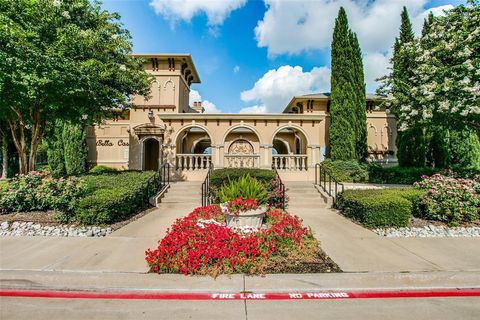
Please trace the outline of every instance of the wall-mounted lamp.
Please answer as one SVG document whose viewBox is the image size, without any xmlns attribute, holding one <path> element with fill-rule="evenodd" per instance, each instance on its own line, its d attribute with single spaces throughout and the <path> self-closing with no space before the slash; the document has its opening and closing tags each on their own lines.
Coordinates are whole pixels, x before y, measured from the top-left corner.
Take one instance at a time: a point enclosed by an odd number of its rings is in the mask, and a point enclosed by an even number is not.
<svg viewBox="0 0 480 320">
<path fill-rule="evenodd" d="M 154 118 L 154 114 L 152 110 L 151 109 L 148 113 L 148 117 L 150 120 Z"/>
</svg>

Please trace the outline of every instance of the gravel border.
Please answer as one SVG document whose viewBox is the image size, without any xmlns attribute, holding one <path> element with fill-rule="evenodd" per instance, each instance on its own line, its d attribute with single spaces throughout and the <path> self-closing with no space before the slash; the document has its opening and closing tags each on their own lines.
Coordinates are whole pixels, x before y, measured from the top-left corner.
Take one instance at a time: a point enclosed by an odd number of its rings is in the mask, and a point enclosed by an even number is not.
<svg viewBox="0 0 480 320">
<path fill-rule="evenodd" d="M 0 236 L 40 236 L 63 237 L 103 237 L 109 234 L 113 231 L 111 227 L 88 226 L 66 225 L 62 224 L 56 225 L 44 225 L 32 222 L 19 222 L 17 221 L 10 223 L 6 221 L 0 224 Z"/>
<path fill-rule="evenodd" d="M 372 229 L 372 231 L 381 236 L 393 238 L 396 237 L 400 237 L 409 238 L 414 237 L 421 238 L 440 237 L 444 238 L 469 237 L 480 237 L 480 227 L 476 226 L 470 227 L 456 227 L 438 226 L 431 224 L 421 227 L 412 227 L 390 228 L 380 228 Z"/>
</svg>

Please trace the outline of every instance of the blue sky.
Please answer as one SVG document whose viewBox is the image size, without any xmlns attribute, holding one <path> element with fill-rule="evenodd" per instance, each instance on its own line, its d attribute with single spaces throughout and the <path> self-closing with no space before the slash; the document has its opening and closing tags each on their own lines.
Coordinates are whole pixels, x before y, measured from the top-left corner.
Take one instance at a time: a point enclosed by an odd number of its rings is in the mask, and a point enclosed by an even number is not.
<svg viewBox="0 0 480 320">
<path fill-rule="evenodd" d="M 323 0 L 310 1 L 288 0 L 137 0 L 104 0 L 103 8 L 120 13 L 124 25 L 131 33 L 135 53 L 155 53 L 166 52 L 191 53 L 203 83 L 192 85 L 192 99 L 201 99 L 208 112 L 281 112 L 292 96 L 314 92 L 329 91 L 330 61 L 330 46 L 333 24 L 340 4 L 346 8 L 351 28 L 358 34 L 364 57 L 367 91 L 373 92 L 378 84 L 373 79 L 386 73 L 394 39 L 398 32 L 400 11 L 404 4 L 408 7 L 416 33 L 420 31 L 422 22 L 430 10 L 439 15 L 446 9 L 464 2 L 457 0 L 341 0 L 337 1 Z"/>
</svg>

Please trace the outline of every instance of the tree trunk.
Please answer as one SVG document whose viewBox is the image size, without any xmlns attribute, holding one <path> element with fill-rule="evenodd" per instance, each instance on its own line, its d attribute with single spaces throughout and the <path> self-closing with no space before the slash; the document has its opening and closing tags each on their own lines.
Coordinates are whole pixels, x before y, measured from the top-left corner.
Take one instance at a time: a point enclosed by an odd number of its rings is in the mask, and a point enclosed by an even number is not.
<svg viewBox="0 0 480 320">
<path fill-rule="evenodd" d="M 18 154 L 19 160 L 19 174 L 26 174 L 28 171 L 28 165 L 26 148 L 25 135 L 25 126 L 22 120 L 14 121 L 9 120 L 9 125 L 12 136 L 13 141 Z"/>
<path fill-rule="evenodd" d="M 40 115 L 38 112 L 33 115 L 32 119 L 34 124 L 32 127 L 30 150 L 28 162 L 28 171 L 35 171 L 37 152 L 38 146 L 42 138 L 45 125 L 44 123 L 45 122 L 40 119 Z"/>
<path fill-rule="evenodd" d="M 6 133 L 2 134 L 2 173 L 0 179 L 1 180 L 7 179 L 8 163 L 8 142 L 6 134 L 4 134 Z"/>
</svg>

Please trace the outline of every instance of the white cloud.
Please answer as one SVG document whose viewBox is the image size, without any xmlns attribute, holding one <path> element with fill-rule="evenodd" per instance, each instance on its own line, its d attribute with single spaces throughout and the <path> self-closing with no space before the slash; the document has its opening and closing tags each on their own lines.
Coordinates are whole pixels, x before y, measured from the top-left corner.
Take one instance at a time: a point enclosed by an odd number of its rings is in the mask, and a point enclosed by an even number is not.
<svg viewBox="0 0 480 320">
<path fill-rule="evenodd" d="M 196 90 L 191 89 L 189 95 L 189 104 L 192 105 L 192 103 L 197 101 L 201 101 L 202 98 L 201 97 L 200 93 Z"/>
<path fill-rule="evenodd" d="M 254 106 L 242 108 L 239 112 L 240 113 L 256 114 L 260 114 L 267 113 L 267 109 L 266 109 L 265 105 L 254 105 Z"/>
<path fill-rule="evenodd" d="M 285 65 L 278 68 L 270 70 L 266 73 L 258 80 L 251 89 L 241 92 L 241 99 L 245 102 L 259 102 L 259 105 L 250 108 L 257 111 L 261 110 L 265 112 L 281 112 L 294 95 L 300 95 L 313 92 L 319 92 L 328 91 L 330 86 L 330 69 L 326 67 L 314 68 L 309 72 L 304 72 L 302 67 Z"/>
<path fill-rule="evenodd" d="M 356 32 L 364 55 L 366 81 L 371 91 L 375 86 L 374 78 L 387 73 L 388 61 L 395 38 L 399 33 L 401 9 L 406 6 L 409 12 L 415 32 L 420 33 L 424 19 L 430 11 L 436 14 L 442 14 L 443 10 L 452 8 L 451 4 L 425 10 L 424 6 L 429 0 L 342 0 L 334 1 L 330 0 L 302 1 L 264 0 L 268 8 L 263 18 L 254 29 L 258 47 L 267 47 L 269 56 L 284 54 L 292 55 L 315 49 L 330 49 L 335 19 L 337 17 L 340 6 L 344 7 L 348 15 L 350 27 Z"/>
<path fill-rule="evenodd" d="M 151 0 L 150 4 L 154 9 L 156 13 L 163 16 L 167 19 L 174 23 L 179 20 L 183 20 L 188 22 L 195 16 L 204 13 L 207 17 L 208 25 L 212 26 L 221 25 L 231 12 L 244 6 L 247 0 L 165 0 Z"/>
<path fill-rule="evenodd" d="M 193 102 L 197 102 L 201 101 L 202 103 L 202 107 L 203 107 L 205 111 L 203 112 L 208 113 L 219 113 L 223 112 L 221 110 L 217 108 L 215 104 L 207 100 L 202 100 L 202 98 L 200 94 L 197 90 L 190 90 L 189 97 L 189 105 L 192 106 Z"/>
<path fill-rule="evenodd" d="M 234 65 L 233 71 L 234 73 L 238 73 L 240 70 L 240 66 L 236 65 L 235 67 Z"/>
</svg>

